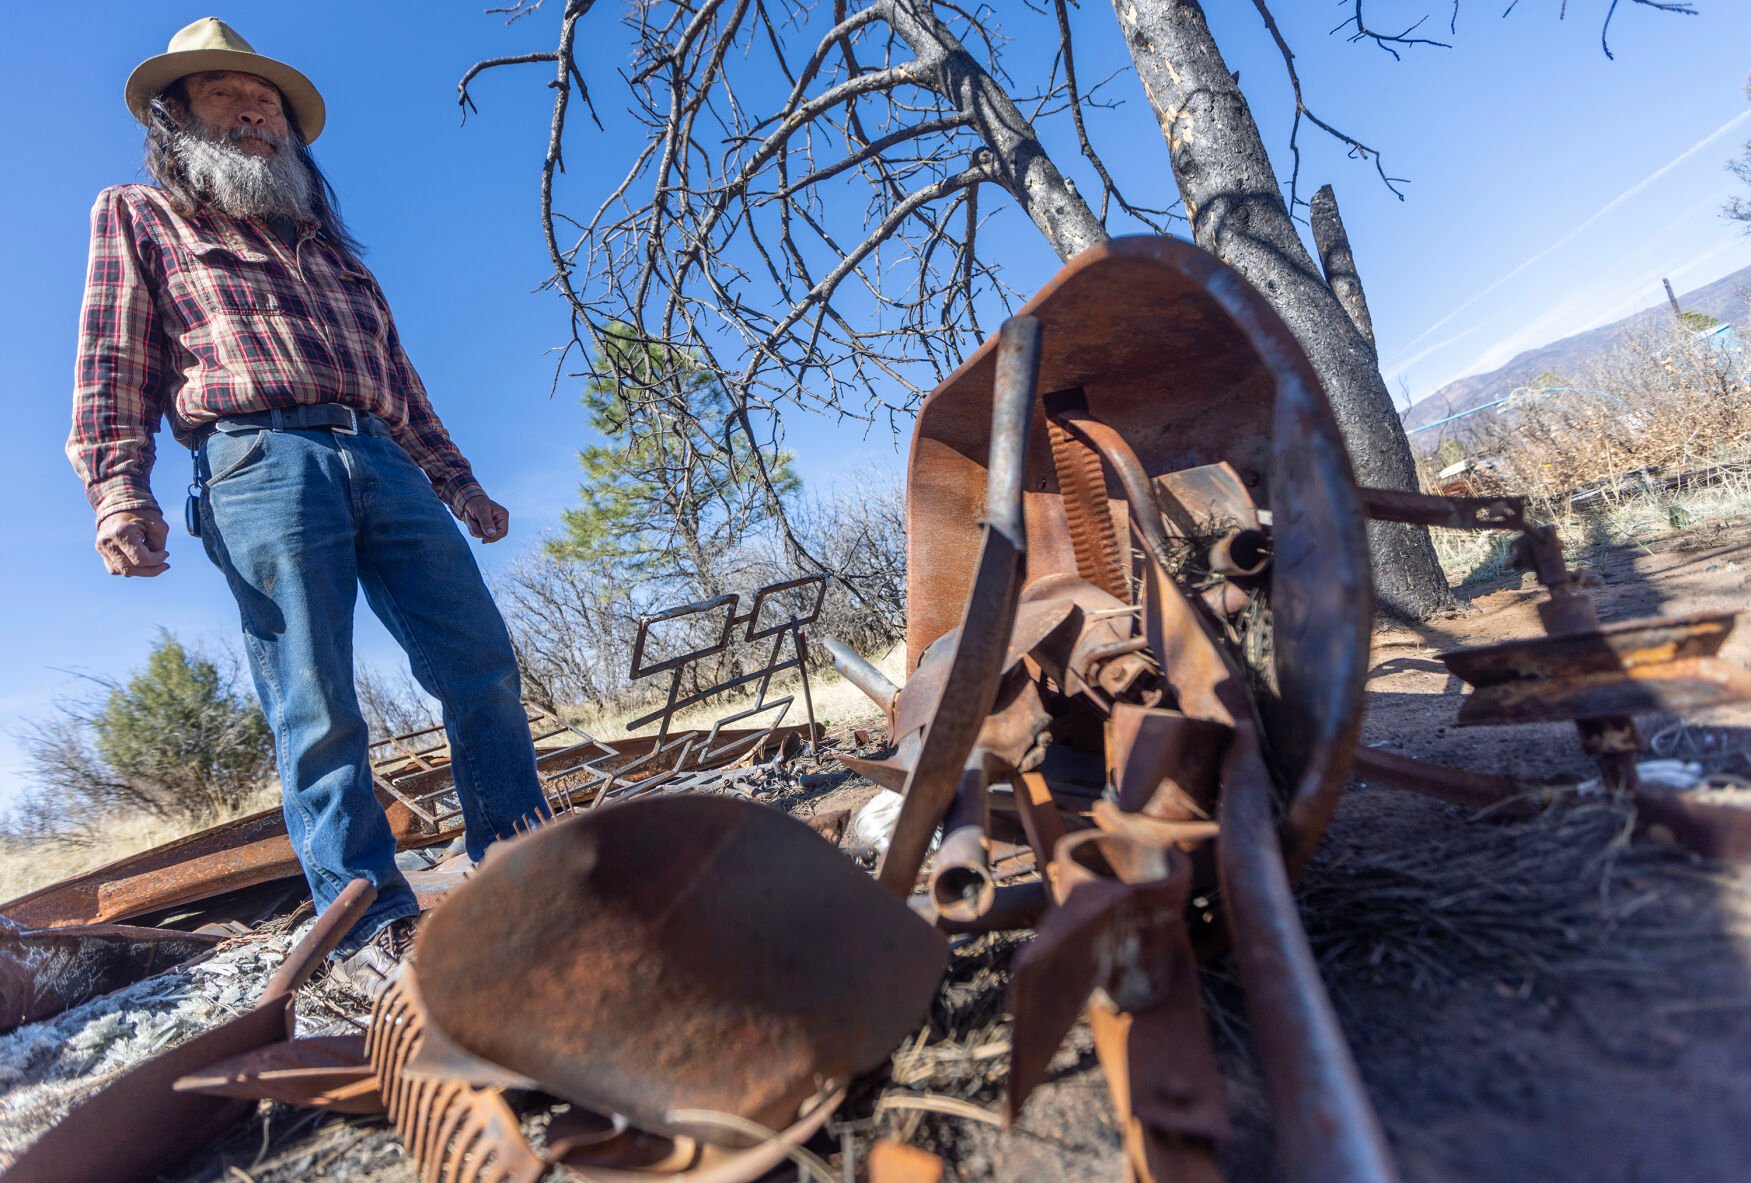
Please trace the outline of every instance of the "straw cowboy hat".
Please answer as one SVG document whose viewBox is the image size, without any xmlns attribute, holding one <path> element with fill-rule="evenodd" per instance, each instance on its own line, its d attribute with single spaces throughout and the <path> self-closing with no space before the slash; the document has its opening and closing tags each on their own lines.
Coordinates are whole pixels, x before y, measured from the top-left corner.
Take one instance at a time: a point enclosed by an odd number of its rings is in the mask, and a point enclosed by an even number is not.
<svg viewBox="0 0 1751 1183">
<path fill-rule="evenodd" d="M 282 93 L 307 144 L 315 140 L 325 124 L 325 103 L 314 85 L 303 73 L 286 64 L 256 53 L 248 42 L 229 25 L 215 17 L 200 19 L 177 32 L 168 45 L 167 52 L 142 62 L 131 74 L 125 86 L 125 101 L 130 111 L 144 124 L 147 120 L 151 100 L 182 77 L 206 71 L 236 71 L 254 74 L 274 84 Z"/>
</svg>

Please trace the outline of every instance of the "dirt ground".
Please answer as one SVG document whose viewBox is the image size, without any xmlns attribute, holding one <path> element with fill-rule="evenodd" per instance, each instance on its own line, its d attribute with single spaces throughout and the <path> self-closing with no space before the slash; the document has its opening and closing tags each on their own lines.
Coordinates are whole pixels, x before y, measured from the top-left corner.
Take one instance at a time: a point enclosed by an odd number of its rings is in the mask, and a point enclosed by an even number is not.
<svg viewBox="0 0 1751 1183">
<path fill-rule="evenodd" d="M 1751 871 L 1712 865 L 1633 835 L 1633 812 L 1601 795 L 1568 794 L 1538 818 L 1507 821 L 1370 785 L 1353 784 L 1300 890 L 1305 924 L 1406 1183 L 1462 1180 L 1735 1183 L 1751 1178 Z M 1074 1031 L 1013 1131 L 997 1125 L 1007 1040 L 1004 994 L 1018 937 L 981 937 L 960 942 L 927 1026 L 896 1053 L 890 1068 L 860 1082 L 814 1149 L 839 1173 L 849 1156 L 860 1179 L 871 1139 L 894 1136 L 945 1156 L 951 1180 L 1115 1180 L 1123 1177 L 1119 1138 L 1086 1027 Z M 1463 688 L 1433 657 L 1449 648 L 1534 633 L 1535 586 L 1516 577 L 1463 588 L 1470 611 L 1454 620 L 1376 634 L 1365 727 L 1370 744 L 1504 775 L 1574 779 L 1591 774 L 1569 726 L 1458 728 L 1451 723 Z M 384 1123 L 267 1106 L 180 1177 L 234 1183 L 326 1177 L 410 1183 L 416 1175 Z M 1751 607 L 1751 524 L 1693 531 L 1593 554 L 1603 619 Z M 1205 969 L 1205 991 L 1235 1130 L 1222 1162 L 1234 1183 L 1277 1178 L 1262 1085 L 1249 1048 L 1243 996 L 1221 960 Z M 1741 706 L 1678 720 L 1646 719 L 1651 755 L 1699 762 L 1709 770 L 1751 775 L 1751 710 Z M 800 763 L 764 786 L 765 800 L 803 816 L 859 805 L 876 790 L 830 763 Z M 1729 644 L 1728 658 L 1751 665 L 1751 626 Z"/>
</svg>

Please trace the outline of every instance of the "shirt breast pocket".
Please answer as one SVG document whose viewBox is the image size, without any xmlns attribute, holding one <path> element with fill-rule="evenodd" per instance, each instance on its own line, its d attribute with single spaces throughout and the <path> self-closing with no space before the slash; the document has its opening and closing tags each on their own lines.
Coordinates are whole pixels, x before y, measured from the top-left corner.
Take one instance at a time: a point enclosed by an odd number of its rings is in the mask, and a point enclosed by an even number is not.
<svg viewBox="0 0 1751 1183">
<path fill-rule="evenodd" d="M 275 275 L 278 266 L 268 254 L 223 241 L 194 241 L 185 246 L 188 264 L 185 270 L 189 289 L 199 306 L 211 316 L 228 319 L 253 316 L 286 314 L 288 308 Z"/>
</svg>

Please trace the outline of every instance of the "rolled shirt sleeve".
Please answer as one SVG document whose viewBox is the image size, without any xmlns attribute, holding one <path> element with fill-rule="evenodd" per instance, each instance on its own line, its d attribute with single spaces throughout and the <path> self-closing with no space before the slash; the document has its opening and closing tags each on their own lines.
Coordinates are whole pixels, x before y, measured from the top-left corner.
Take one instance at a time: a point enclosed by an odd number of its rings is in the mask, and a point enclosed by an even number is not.
<svg viewBox="0 0 1751 1183">
<path fill-rule="evenodd" d="M 71 432 L 66 450 L 99 520 L 123 510 L 158 508 L 150 487 L 156 436 L 164 411 L 167 341 L 147 278 L 157 247 L 139 234 L 125 195 L 115 188 L 101 193 L 92 211 L 90 257 L 80 322 Z"/>
</svg>

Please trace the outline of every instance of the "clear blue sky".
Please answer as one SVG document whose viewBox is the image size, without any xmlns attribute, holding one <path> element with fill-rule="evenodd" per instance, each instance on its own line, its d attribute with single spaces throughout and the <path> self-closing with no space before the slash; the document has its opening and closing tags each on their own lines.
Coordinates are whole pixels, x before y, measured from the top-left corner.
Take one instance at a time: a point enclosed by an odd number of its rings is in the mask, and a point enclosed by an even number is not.
<svg viewBox="0 0 1751 1183">
<path fill-rule="evenodd" d="M 1751 8 L 1737 0 L 1700 0 L 1701 17 L 1664 16 L 1625 6 L 1614 25 L 1615 63 L 1599 52 L 1599 0 L 1570 0 L 1568 21 L 1557 22 L 1555 1 L 1524 4 L 1506 21 L 1497 6 L 1466 0 L 1453 50 L 1411 48 L 1403 61 L 1328 34 L 1348 5 L 1278 4 L 1310 100 L 1326 118 L 1386 152 L 1390 171 L 1409 180 L 1404 203 L 1312 130 L 1304 133 L 1304 190 L 1336 184 L 1372 306 L 1388 380 L 1422 396 L 1455 376 L 1497 365 L 1519 350 L 1655 303 L 1663 274 L 1683 291 L 1751 262 L 1751 244 L 1717 217 L 1735 183 L 1723 167 L 1751 131 L 1743 86 L 1751 61 Z M 475 58 L 549 47 L 559 3 L 509 27 L 474 3 L 233 3 L 218 11 L 264 52 L 298 64 L 326 94 L 330 123 L 317 147 L 442 415 L 488 488 L 513 511 L 513 537 L 481 553 L 489 568 L 533 544 L 573 496 L 584 421 L 571 389 L 550 398 L 551 348 L 567 333 L 561 305 L 535 289 L 547 271 L 535 213 L 550 94 L 544 66 L 497 73 L 476 84 L 481 113 L 459 127 L 454 82 Z M 21 757 L 10 733 L 80 685 L 74 670 L 122 676 L 141 662 L 161 627 L 217 650 L 233 643 L 237 611 L 194 540 L 172 534 L 172 572 L 153 581 L 109 578 L 91 548 L 91 516 L 62 453 L 91 200 L 102 186 L 137 180 L 141 133 L 120 102 L 125 75 L 184 23 L 215 12 L 204 4 L 94 2 L 11 6 L 0 63 L 14 96 L 10 181 L 0 192 L 0 363 L 19 415 L 0 445 L 0 489 L 14 525 L 0 598 L 0 802 L 21 783 Z M 607 132 L 576 121 L 566 193 L 580 206 L 622 162 L 632 134 L 612 72 L 625 58 L 613 3 L 587 17 L 585 44 L 601 46 L 586 65 Z M 1288 105 L 1281 65 L 1249 4 L 1206 3 L 1230 65 L 1239 71 L 1280 166 L 1287 159 Z M 1161 142 L 1133 77 L 1117 77 L 1108 92 L 1126 105 L 1097 119 L 1094 135 L 1137 196 L 1172 193 Z M 815 421 L 790 425 L 805 479 L 824 488 L 851 456 L 890 469 L 900 464 L 890 439 Z M 1025 221 L 1008 214 L 993 229 L 1014 287 L 1035 288 L 1057 265 Z M 1085 80 L 1125 65 L 1109 8 L 1091 0 L 1077 17 Z M 188 460 L 165 436 L 156 486 L 171 519 L 178 519 Z M 1378 2 L 1369 9 L 1384 26 L 1439 9 L 1429 27 L 1445 37 L 1445 3 Z M 1017 68 L 1042 53 L 1036 20 L 1014 3 Z M 362 612 L 361 655 L 375 665 L 394 662 L 394 647 Z"/>
</svg>

